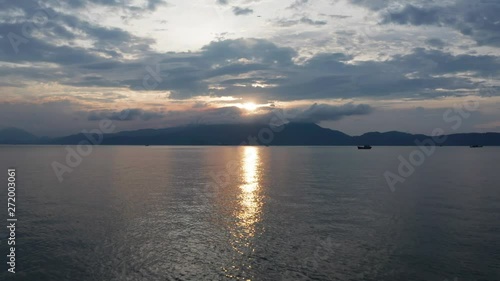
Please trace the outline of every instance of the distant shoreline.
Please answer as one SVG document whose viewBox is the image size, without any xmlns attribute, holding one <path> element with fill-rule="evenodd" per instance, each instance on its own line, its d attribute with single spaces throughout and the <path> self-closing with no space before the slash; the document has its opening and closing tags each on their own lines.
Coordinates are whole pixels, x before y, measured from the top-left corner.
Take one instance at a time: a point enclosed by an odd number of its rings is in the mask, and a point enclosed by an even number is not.
<svg viewBox="0 0 500 281">
<path fill-rule="evenodd" d="M 104 147 L 328 147 L 357 148 L 357 145 L 145 145 L 123 144 L 101 144 L 97 145 L 91 145 L 97 147 L 101 146 Z M 28 147 L 32 146 L 43 147 L 49 147 L 72 146 L 78 146 L 78 144 L 0 144 L 0 147 L 15 146 L 23 146 Z M 374 148 L 381 147 L 385 148 L 392 147 L 414 147 L 418 145 L 377 145 L 372 147 Z M 439 147 L 443 148 L 450 147 L 460 147 L 471 148 L 470 145 L 444 145 L 440 146 L 436 145 L 433 147 Z M 479 148 L 485 148 L 500 147 L 500 145 L 485 145 Z"/>
<path fill-rule="evenodd" d="M 125 131 L 114 133 L 103 133 L 97 130 L 61 137 L 52 138 L 44 137 L 40 138 L 20 129 L 0 130 L 0 144 L 9 145 L 76 145 L 80 144 L 134 146 L 243 146 L 247 145 L 256 146 L 361 146 L 365 145 L 380 146 L 500 146 L 500 133 L 470 133 L 446 134 L 442 129 L 439 135 L 433 132 L 432 136 L 421 134 L 413 134 L 394 131 L 381 133 L 377 132 L 371 132 L 358 136 L 351 136 L 342 132 L 322 127 L 313 123 L 288 123 L 277 127 L 269 127 L 269 125 L 255 124 L 236 124 L 202 125 L 156 129 L 144 129 L 133 131 Z"/>
</svg>

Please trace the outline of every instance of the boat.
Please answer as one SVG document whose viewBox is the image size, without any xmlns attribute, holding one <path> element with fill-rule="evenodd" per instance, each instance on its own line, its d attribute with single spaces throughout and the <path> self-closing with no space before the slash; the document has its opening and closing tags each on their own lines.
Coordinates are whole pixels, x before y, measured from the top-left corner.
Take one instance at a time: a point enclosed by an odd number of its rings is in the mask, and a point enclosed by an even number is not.
<svg viewBox="0 0 500 281">
<path fill-rule="evenodd" d="M 470 148 L 481 148 L 484 146 L 480 145 L 471 145 Z"/>
<path fill-rule="evenodd" d="M 369 145 L 365 145 L 363 146 L 358 146 L 358 149 L 361 150 L 369 150 L 373 148 Z"/>
</svg>

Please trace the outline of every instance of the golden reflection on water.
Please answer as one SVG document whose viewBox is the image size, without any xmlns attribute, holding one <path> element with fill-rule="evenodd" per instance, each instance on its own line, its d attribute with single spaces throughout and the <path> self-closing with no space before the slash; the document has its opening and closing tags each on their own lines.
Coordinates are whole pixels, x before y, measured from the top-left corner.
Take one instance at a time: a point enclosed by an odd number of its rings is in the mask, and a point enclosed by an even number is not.
<svg viewBox="0 0 500 281">
<path fill-rule="evenodd" d="M 260 214 L 262 206 L 262 199 L 260 195 L 260 186 L 259 181 L 260 177 L 259 166 L 260 162 L 259 153 L 259 149 L 256 147 L 244 147 L 244 152 L 242 160 L 243 183 L 240 187 L 239 202 L 241 207 L 237 215 L 238 221 L 238 225 L 242 228 L 243 233 L 247 235 L 247 238 L 255 235 L 255 225 L 260 219 Z"/>
<path fill-rule="evenodd" d="M 260 171 L 261 162 L 258 147 L 252 147 L 248 146 L 243 148 L 243 152 L 241 160 L 241 183 L 238 188 L 237 193 L 237 203 L 234 213 L 235 224 L 231 228 L 232 239 L 231 244 L 232 248 L 239 254 L 231 267 L 234 275 L 234 269 L 241 275 L 237 277 L 226 271 L 227 277 L 245 280 L 252 280 L 251 276 L 248 275 L 252 268 L 251 261 L 249 257 L 254 251 L 254 245 L 253 240 L 257 233 L 257 224 L 261 219 L 261 215 L 263 204 L 263 198 L 261 194 L 261 169 Z"/>
</svg>

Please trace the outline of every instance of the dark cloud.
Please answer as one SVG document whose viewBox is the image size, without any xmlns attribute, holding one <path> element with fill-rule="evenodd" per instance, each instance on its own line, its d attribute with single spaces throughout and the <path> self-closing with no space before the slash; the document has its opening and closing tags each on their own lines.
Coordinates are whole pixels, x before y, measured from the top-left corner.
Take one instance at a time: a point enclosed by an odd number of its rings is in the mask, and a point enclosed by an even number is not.
<svg viewBox="0 0 500 281">
<path fill-rule="evenodd" d="M 56 46 L 37 38 L 23 39 L 28 41 L 20 44 L 18 48 L 20 52 L 16 53 L 14 48 L 9 39 L 6 38 L 0 41 L 0 61 L 17 62 L 50 62 L 65 65 L 77 63 L 84 61 L 88 62 L 99 61 L 99 57 L 93 54 L 89 53 L 86 49 L 78 47 L 60 46 Z M 17 34 L 14 36 L 21 36 L 22 32 L 22 24 L 0 24 L 0 32 L 7 34 Z"/>
<path fill-rule="evenodd" d="M 418 71 L 422 74 L 451 74 L 461 72 L 466 72 L 471 71 L 476 73 L 483 77 L 487 77 L 493 75 L 498 75 L 500 72 L 500 57 L 489 55 L 468 55 L 464 54 L 460 55 L 454 55 L 437 50 L 426 50 L 418 47 L 412 54 L 401 56 L 396 56 L 391 63 L 394 67 L 398 68 L 403 71 Z"/>
<path fill-rule="evenodd" d="M 293 26 L 299 24 L 303 24 L 315 26 L 320 26 L 325 25 L 328 23 L 326 21 L 322 20 L 314 20 L 310 18 L 304 16 L 304 17 L 295 20 L 289 19 L 280 19 L 276 21 L 277 26 L 288 27 Z"/>
<path fill-rule="evenodd" d="M 443 41 L 443 40 L 436 38 L 429 38 L 431 39 L 427 39 L 425 42 L 430 46 L 440 49 L 444 48 L 446 46 L 446 42 Z"/>
<path fill-rule="evenodd" d="M 94 63 L 89 63 L 81 65 L 80 67 L 84 69 L 95 70 L 100 70 L 115 69 L 120 68 L 124 66 L 124 64 L 118 61 L 108 60 L 110 61 L 106 61 Z M 141 65 L 137 63 L 138 64 L 128 64 L 128 66 L 140 67 Z"/>
<path fill-rule="evenodd" d="M 403 24 L 420 25 L 441 24 L 441 8 L 436 7 L 426 8 L 422 8 L 416 7 L 412 5 L 408 5 L 401 10 L 394 12 L 388 12 L 384 17 L 384 23 L 394 23 Z"/>
<path fill-rule="evenodd" d="M 65 1 L 61 5 L 66 5 L 75 8 L 85 8 L 89 4 L 96 4 L 101 5 L 107 7 L 111 7 L 131 10 L 132 11 L 137 11 L 146 10 L 153 11 L 157 9 L 158 7 L 166 5 L 166 1 L 162 0 L 146 0 L 144 6 L 139 6 L 131 5 L 131 1 L 127 0 L 73 0 L 71 1 Z"/>
<path fill-rule="evenodd" d="M 269 65 L 257 63 L 249 63 L 247 64 L 233 64 L 221 67 L 208 71 L 206 77 L 213 77 L 227 75 L 237 75 L 246 73 L 254 71 L 269 69 Z"/>
<path fill-rule="evenodd" d="M 470 94 L 483 87 L 480 83 L 473 81 L 472 77 L 483 78 L 499 74 L 500 60 L 494 56 L 453 55 L 436 50 L 430 51 L 416 48 L 412 54 L 397 56 L 390 60 L 379 62 L 359 62 L 355 64 L 348 63 L 349 57 L 341 54 L 320 54 L 312 58 L 302 66 L 295 68 L 295 72 L 288 74 L 287 79 L 277 86 L 266 91 L 267 95 L 274 99 L 296 100 L 301 99 L 369 97 L 394 97 L 431 98 L 444 95 L 464 95 L 463 89 L 468 89 Z M 459 77 L 452 74 L 472 72 L 470 79 L 466 77 Z M 446 93 L 442 93 L 441 89 L 447 89 Z"/>
<path fill-rule="evenodd" d="M 363 104 L 357 105 L 350 103 L 342 105 L 336 106 L 325 104 L 314 104 L 306 108 L 293 108 L 283 109 L 272 107 L 263 107 L 259 108 L 259 112 L 248 115 L 246 111 L 240 108 L 232 106 L 216 108 L 206 108 L 206 106 L 196 106 L 194 110 L 174 111 L 170 111 L 165 114 L 165 119 L 172 123 L 179 124 L 219 124 L 242 123 L 257 123 L 268 124 L 276 115 L 276 111 L 280 111 L 283 116 L 290 122 L 301 122 L 318 123 L 324 121 L 328 121 L 339 120 L 348 116 L 369 114 L 373 111 L 371 107 Z"/>
<path fill-rule="evenodd" d="M 25 14 L 34 16 L 28 18 L 24 15 L 16 18 L 11 22 L 0 22 L 0 34 L 8 35 L 0 43 L 0 60 L 4 61 L 27 62 L 41 61 L 62 64 L 72 64 L 80 62 L 92 63 L 105 60 L 103 55 L 117 59 L 121 59 L 123 53 L 132 54 L 144 54 L 150 51 L 150 44 L 154 43 L 153 39 L 140 38 L 132 35 L 128 32 L 118 28 L 112 28 L 99 26 L 80 19 L 76 16 L 60 13 L 51 8 L 45 8 L 40 10 L 18 6 L 26 9 Z M 78 40 L 91 40 L 93 45 L 91 48 L 75 47 L 79 45 L 73 43 Z M 55 44 L 59 40 L 64 40 L 68 44 Z M 35 21 L 36 15 L 40 17 L 40 21 Z"/>
<path fill-rule="evenodd" d="M 41 81 L 54 81 L 72 86 L 127 87 L 142 91 L 170 91 L 170 98 L 183 99 L 198 95 L 233 96 L 251 96 L 263 100 L 300 100 L 329 98 L 378 97 L 388 96 L 417 98 L 422 97 L 432 98 L 443 95 L 463 95 L 463 90 L 468 89 L 472 92 L 482 87 L 478 82 L 474 82 L 474 77 L 478 78 L 498 75 L 500 62 L 497 56 L 465 55 L 454 55 L 438 50 L 417 49 L 406 55 L 399 55 L 385 61 L 370 61 L 350 63 L 353 57 L 342 53 L 320 53 L 300 64 L 293 62 L 298 53 L 291 48 L 279 46 L 267 40 L 246 38 L 216 41 L 205 46 L 198 52 L 164 54 L 151 52 L 135 60 L 104 59 L 82 48 L 65 46 L 53 46 L 34 38 L 26 47 L 29 51 L 21 52 L 16 56 L 10 56 L 8 43 L 0 48 L 0 58 L 5 61 L 46 62 L 55 63 L 64 68 L 45 69 L 42 73 L 39 69 L 19 68 L 0 70 L 7 77 L 15 77 Z M 151 88 L 144 87 L 144 78 L 151 78 L 147 67 L 158 68 L 158 81 L 150 79 L 155 85 Z M 432 40 L 427 43 L 439 46 L 442 41 Z M 470 73 L 468 77 L 455 76 L 456 73 Z M 220 90 L 210 86 L 223 86 Z M 446 89 L 445 93 L 437 90 Z M 6 44 L 4 39 L 0 44 Z"/>
<path fill-rule="evenodd" d="M 316 104 L 316 103 L 311 106 L 303 111 L 298 113 L 291 121 L 297 122 L 318 123 L 324 121 L 329 121 L 338 120 L 342 118 L 347 116 L 358 115 L 365 115 L 370 114 L 373 110 L 369 105 L 361 104 L 357 105 L 350 103 L 339 106 L 335 106 L 326 104 Z"/>
<path fill-rule="evenodd" d="M 455 29 L 464 35 L 471 37 L 480 45 L 500 46 L 500 2 L 496 1 L 476 0 L 472 1 L 466 0 L 457 0 L 447 5 L 434 5 L 418 6 L 409 4 L 399 9 L 393 10 L 393 9 L 383 12 L 383 19 L 382 23 L 386 24 L 388 23 L 417 25 L 429 25 L 446 26 Z"/>
<path fill-rule="evenodd" d="M 194 102 L 196 103 L 191 107 L 194 108 L 205 108 L 209 106 L 209 104 L 205 102 L 199 101 L 198 102 Z"/>
<path fill-rule="evenodd" d="M 121 85 L 119 82 L 115 81 L 108 80 L 102 77 L 96 76 L 84 76 L 78 79 L 71 79 L 68 81 L 63 83 L 63 84 L 77 87 L 120 87 Z"/>
<path fill-rule="evenodd" d="M 118 112 L 114 111 L 94 111 L 89 113 L 88 117 L 87 117 L 89 121 L 97 121 L 105 119 L 116 121 L 126 121 L 139 120 L 148 121 L 154 119 L 163 118 L 164 114 L 160 112 L 149 111 L 141 109 L 125 109 Z"/>
<path fill-rule="evenodd" d="M 352 4 L 363 6 L 373 10 L 380 10 L 385 8 L 390 4 L 396 2 L 393 0 L 349 0 Z"/>
<path fill-rule="evenodd" d="M 281 47 L 267 40 L 261 39 L 246 38 L 244 39 L 226 40 L 222 41 L 212 42 L 202 48 L 201 57 L 209 62 L 214 61 L 220 62 L 225 60 L 234 61 L 241 59 L 245 59 L 258 62 L 272 64 L 288 65 L 293 64 L 292 60 L 296 53 L 294 49 L 286 47 Z"/>
<path fill-rule="evenodd" d="M 235 6 L 232 10 L 234 14 L 238 16 L 239 15 L 248 15 L 253 13 L 253 9 L 249 8 L 244 8 Z"/>
<path fill-rule="evenodd" d="M 236 39 L 213 42 L 203 48 L 199 53 L 158 55 L 158 58 L 162 58 L 158 66 L 162 70 L 158 74 L 161 80 L 154 88 L 154 90 L 168 90 L 172 92 L 171 98 L 188 98 L 193 96 L 207 94 L 210 81 L 222 76 L 234 76 L 247 74 L 252 72 L 265 71 L 267 70 L 272 72 L 276 69 L 286 67 L 292 67 L 294 64 L 292 60 L 296 53 L 292 48 L 280 47 L 266 40 L 258 39 Z M 152 90 L 143 88 L 144 76 L 144 69 L 142 69 L 142 75 L 138 74 L 135 79 L 123 80 L 123 84 L 134 89 L 145 90 Z"/>
<path fill-rule="evenodd" d="M 327 14 L 320 14 L 323 16 L 329 17 L 335 19 L 344 19 L 352 17 L 348 15 L 343 15 Z"/>
<path fill-rule="evenodd" d="M 147 3 L 147 9 L 154 11 L 155 10 L 159 7 L 161 6 L 165 6 L 166 4 L 166 2 L 162 0 L 148 0 Z"/>
<path fill-rule="evenodd" d="M 295 0 L 291 5 L 286 8 L 289 9 L 299 9 L 303 7 L 304 5 L 308 4 L 309 0 Z"/>
</svg>

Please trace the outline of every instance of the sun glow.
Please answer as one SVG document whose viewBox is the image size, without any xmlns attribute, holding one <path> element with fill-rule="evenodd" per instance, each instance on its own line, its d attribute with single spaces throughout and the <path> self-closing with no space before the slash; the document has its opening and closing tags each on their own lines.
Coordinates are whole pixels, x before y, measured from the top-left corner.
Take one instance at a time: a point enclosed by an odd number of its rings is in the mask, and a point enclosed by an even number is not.
<svg viewBox="0 0 500 281">
<path fill-rule="evenodd" d="M 249 102 L 242 104 L 238 107 L 245 109 L 245 110 L 253 112 L 253 111 L 257 110 L 258 107 L 257 104 L 256 104 L 252 102 Z"/>
</svg>

